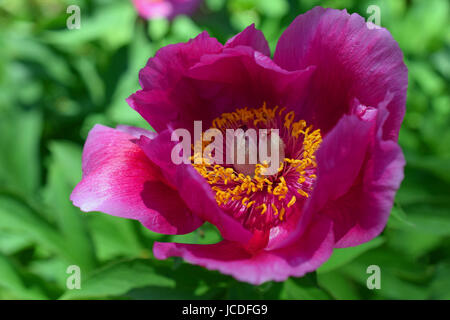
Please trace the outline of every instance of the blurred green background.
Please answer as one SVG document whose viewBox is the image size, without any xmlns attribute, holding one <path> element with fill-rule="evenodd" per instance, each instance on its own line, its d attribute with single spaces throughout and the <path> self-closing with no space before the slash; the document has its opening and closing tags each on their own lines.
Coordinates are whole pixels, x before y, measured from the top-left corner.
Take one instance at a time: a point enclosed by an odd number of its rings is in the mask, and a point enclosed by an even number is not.
<svg viewBox="0 0 450 320">
<path fill-rule="evenodd" d="M 124 299 L 195 299 L 200 298 L 261 299 L 450 299 L 450 96 L 449 92 L 450 50 L 449 2 L 445 0 L 419 1 L 394 0 L 376 1 L 336 0 L 330 1 L 300 0 L 206 0 L 193 17 L 180 16 L 171 22 L 164 20 L 145 21 L 139 18 L 129 0 L 0 0 L 0 299 L 70 299 L 101 298 Z M 230 277 L 176 260 L 158 261 L 151 256 L 152 242 L 156 240 L 202 243 L 215 243 L 220 237 L 209 224 L 188 236 L 165 236 L 150 232 L 137 222 L 109 216 L 101 213 L 82 213 L 69 202 L 69 195 L 81 176 L 81 150 L 88 131 L 97 123 L 114 126 L 120 123 L 150 128 L 126 103 L 124 99 L 138 88 L 138 71 L 157 50 L 164 45 L 187 40 L 205 29 L 222 42 L 252 23 L 264 32 L 273 50 L 281 33 L 295 17 L 317 5 L 349 10 L 368 18 L 367 7 L 373 3 L 381 8 L 381 25 L 389 29 L 402 48 L 409 71 L 407 111 L 399 140 L 407 158 L 406 177 L 398 194 L 387 228 L 378 238 L 358 247 L 336 250 L 331 259 L 316 272 L 300 279 L 291 278 L 283 283 L 267 283 L 257 287 L 241 283 Z M 82 290 L 66 290 L 66 270 L 69 265 L 80 265 L 82 274 Z M 67 8 L 71 3 L 81 6 L 81 30 L 66 29 Z M 381 266 L 381 290 L 368 290 L 366 268 L 373 264 Z"/>
</svg>

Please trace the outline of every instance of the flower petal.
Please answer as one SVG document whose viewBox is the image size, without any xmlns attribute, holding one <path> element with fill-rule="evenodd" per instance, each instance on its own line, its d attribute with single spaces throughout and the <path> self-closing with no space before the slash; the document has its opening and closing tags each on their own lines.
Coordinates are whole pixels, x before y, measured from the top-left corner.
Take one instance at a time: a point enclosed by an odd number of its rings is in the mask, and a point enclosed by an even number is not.
<svg viewBox="0 0 450 320">
<path fill-rule="evenodd" d="M 176 118 L 178 114 L 180 106 L 174 106 L 170 99 L 171 95 L 178 92 L 176 85 L 190 67 L 197 63 L 203 55 L 220 52 L 223 47 L 215 38 L 210 38 L 207 32 L 203 32 L 186 43 L 181 43 L 169 45 L 158 50 L 154 57 L 149 59 L 146 65 L 139 73 L 139 78 L 142 89 L 131 95 L 127 100 L 130 106 L 140 114 L 158 132 L 164 130 L 167 124 Z"/>
<path fill-rule="evenodd" d="M 166 0 L 160 1 L 138 0 L 133 0 L 133 4 L 135 5 L 136 9 L 141 17 L 145 19 L 166 18 L 173 19 L 176 15 L 183 14 L 191 14 L 198 6 L 201 0 Z"/>
<path fill-rule="evenodd" d="M 292 106 L 294 101 L 299 101 L 307 95 L 306 88 L 314 71 L 315 67 L 309 67 L 303 70 L 287 71 L 279 67 L 268 57 L 248 47 L 239 46 L 234 48 L 225 48 L 222 53 L 203 56 L 200 62 L 190 69 L 186 81 L 190 86 L 191 100 L 183 96 L 183 101 L 194 102 L 189 108 L 189 112 L 202 120 L 205 127 L 209 126 L 214 118 L 225 112 L 233 112 L 237 108 L 247 107 L 252 108 L 260 108 L 264 102 L 269 106 Z"/>
<path fill-rule="evenodd" d="M 199 227 L 204 222 L 191 213 L 179 196 L 178 192 L 164 183 L 160 170 L 147 158 L 145 154 L 136 143 L 135 137 L 124 132 L 99 125 L 96 125 L 89 134 L 83 152 L 83 177 L 72 193 L 71 198 L 74 204 L 84 211 L 101 211 L 112 215 L 139 220 L 145 226 L 153 231 L 166 234 L 181 234 L 191 232 Z"/>
<path fill-rule="evenodd" d="M 116 126 L 117 131 L 118 130 L 129 134 L 135 137 L 136 138 L 140 138 L 141 134 L 151 139 L 154 139 L 157 135 L 157 133 L 149 130 L 137 127 L 130 126 L 124 125 L 120 125 Z"/>
<path fill-rule="evenodd" d="M 309 226 L 309 221 L 325 207 L 329 201 L 336 199 L 346 194 L 356 181 L 365 161 L 370 141 L 373 139 L 375 128 L 375 121 L 363 121 L 356 115 L 344 115 L 335 127 L 329 133 L 324 139 L 317 153 L 316 158 L 318 166 L 316 174 L 317 178 L 313 191 L 310 197 L 306 202 L 297 225 L 290 229 L 289 234 L 283 233 L 283 240 L 277 239 L 276 246 L 282 246 L 297 241 L 300 236 Z"/>
<path fill-rule="evenodd" d="M 334 242 L 331 221 L 325 218 L 316 220 L 309 231 L 300 240 L 292 246 L 270 251 L 262 250 L 255 254 L 250 253 L 237 243 L 228 241 L 223 241 L 217 244 L 205 245 L 170 243 L 155 242 L 153 250 L 156 259 L 164 259 L 175 256 L 181 257 L 188 262 L 206 267 L 211 270 L 218 270 L 222 273 L 231 275 L 238 280 L 247 282 L 257 285 L 270 280 L 279 281 L 284 281 L 290 276 L 299 277 L 318 268 L 331 255 Z"/>
<path fill-rule="evenodd" d="M 213 119 L 225 112 L 233 112 L 236 108 L 249 107 L 261 107 L 264 102 L 271 106 L 280 105 L 287 106 L 296 105 L 307 95 L 306 88 L 315 67 L 309 67 L 304 70 L 287 71 L 279 67 L 267 56 L 249 46 L 239 45 L 232 47 L 234 43 L 238 43 L 240 38 L 236 38 L 226 47 L 217 52 L 209 52 L 200 48 L 193 51 L 203 53 L 182 60 L 184 65 L 180 67 L 176 56 L 167 55 L 167 61 L 163 54 L 164 60 L 158 56 L 141 71 L 141 83 L 144 89 L 133 94 L 127 101 L 133 109 L 137 111 L 159 132 L 168 127 L 177 128 L 184 128 L 191 130 L 194 120 L 202 120 L 205 128 L 209 127 Z M 201 47 L 205 40 L 197 40 L 200 36 L 192 41 L 191 46 L 197 45 Z M 175 60 L 173 67 L 166 67 L 171 59 Z"/>
<path fill-rule="evenodd" d="M 315 64 L 317 68 L 313 77 L 308 97 L 303 101 L 303 107 L 300 117 L 320 128 L 326 134 L 337 123 L 341 116 L 349 111 L 348 107 L 355 96 L 366 106 L 377 106 L 384 98 L 386 93 L 389 89 L 394 95 L 392 100 L 388 106 L 389 116 L 383 127 L 383 138 L 396 140 L 405 111 L 405 107 L 407 83 L 407 69 L 403 62 L 403 55 L 398 45 L 387 30 L 383 28 L 375 29 L 369 29 L 363 18 L 356 14 L 350 15 L 345 11 L 317 7 L 297 17 L 280 38 L 274 57 L 274 61 L 283 68 L 289 70 L 299 70 Z"/>
<path fill-rule="evenodd" d="M 335 223 L 334 229 L 337 243 L 337 247 L 355 246 L 368 241 L 379 235 L 386 225 L 394 200 L 395 195 L 404 176 L 403 172 L 405 161 L 401 148 L 397 143 L 391 140 L 382 140 L 384 122 L 389 118 L 387 108 L 392 95 L 388 94 L 384 102 L 377 107 L 376 124 L 377 130 L 370 141 L 365 163 L 356 182 L 348 192 L 342 197 L 329 201 L 322 212 L 331 218 Z M 364 117 L 368 114 L 365 111 Z"/>
<path fill-rule="evenodd" d="M 171 140 L 171 131 L 165 130 L 152 140 L 144 136 L 142 136 L 138 143 L 144 151 L 149 159 L 150 159 L 161 168 L 163 174 L 169 183 L 177 188 L 180 196 L 186 204 L 200 219 L 205 220 L 215 225 L 221 233 L 223 238 L 229 240 L 246 243 L 251 239 L 252 234 L 247 230 L 237 221 L 222 211 L 217 204 L 214 194 L 206 180 L 197 172 L 191 164 L 183 164 L 175 165 L 171 158 L 171 152 L 176 143 Z"/>
<path fill-rule="evenodd" d="M 254 23 L 232 38 L 228 40 L 224 47 L 231 48 L 242 45 L 244 46 L 248 46 L 252 48 L 257 51 L 258 51 L 267 56 L 270 57 L 270 49 L 267 41 L 264 36 L 264 35 L 261 31 L 256 29 Z"/>
</svg>

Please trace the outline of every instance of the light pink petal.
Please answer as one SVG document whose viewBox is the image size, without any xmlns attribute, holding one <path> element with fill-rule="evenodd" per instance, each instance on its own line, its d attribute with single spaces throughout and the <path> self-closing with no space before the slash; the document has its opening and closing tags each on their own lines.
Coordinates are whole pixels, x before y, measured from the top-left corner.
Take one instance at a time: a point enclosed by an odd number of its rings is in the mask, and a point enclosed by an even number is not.
<svg viewBox="0 0 450 320">
<path fill-rule="evenodd" d="M 192 14 L 202 0 L 132 0 L 134 5 L 140 16 L 145 19 L 166 18 L 171 19 L 178 15 L 183 14 Z"/>
<path fill-rule="evenodd" d="M 90 132 L 83 151 L 83 176 L 81 181 L 72 192 L 71 201 L 83 211 L 99 211 L 117 216 L 139 220 L 143 225 L 153 231 L 166 234 L 181 234 L 193 231 L 202 224 L 202 220 L 190 212 L 176 190 L 164 183 L 159 168 L 150 161 L 142 150 L 136 143 L 136 138 L 127 133 L 100 125 L 96 125 Z"/>
</svg>

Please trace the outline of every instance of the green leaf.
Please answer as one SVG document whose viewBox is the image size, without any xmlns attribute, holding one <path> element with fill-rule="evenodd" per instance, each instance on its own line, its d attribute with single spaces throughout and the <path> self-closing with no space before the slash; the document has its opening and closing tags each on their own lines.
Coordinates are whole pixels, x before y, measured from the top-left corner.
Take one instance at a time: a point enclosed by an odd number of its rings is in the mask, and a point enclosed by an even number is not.
<svg viewBox="0 0 450 320">
<path fill-rule="evenodd" d="M 28 237 L 22 233 L 16 231 L 16 232 L 9 230 L 1 230 L 0 235 L 0 250 L 7 255 L 11 255 L 29 246 L 31 242 L 29 237 Z"/>
<path fill-rule="evenodd" d="M 44 35 L 43 39 L 49 43 L 57 46 L 72 53 L 74 49 L 81 45 L 94 40 L 101 40 L 109 50 L 113 50 L 129 42 L 133 35 L 133 27 L 136 17 L 134 9 L 131 3 L 127 2 L 115 2 L 108 5 L 101 6 L 97 12 L 92 16 L 82 15 L 81 20 L 81 25 L 80 29 L 56 31 L 47 31 Z"/>
<path fill-rule="evenodd" d="M 256 5 L 258 10 L 262 13 L 269 17 L 280 17 L 286 14 L 286 13 L 289 9 L 289 5 L 287 1 L 285 0 L 272 0 L 270 1 L 257 1 Z"/>
<path fill-rule="evenodd" d="M 171 236 L 170 242 L 184 243 L 201 244 L 212 244 L 220 242 L 222 239 L 219 232 L 216 227 L 208 223 L 206 223 L 195 231 L 185 235 L 175 235 Z"/>
<path fill-rule="evenodd" d="M 368 251 L 352 262 L 339 269 L 340 273 L 360 284 L 362 288 L 361 292 L 369 297 L 379 299 L 425 299 L 427 295 L 424 285 L 429 280 L 432 270 L 425 265 L 400 252 L 392 250 L 383 246 L 383 247 Z M 367 288 L 367 281 L 371 274 L 367 274 L 367 268 L 371 265 L 377 265 L 380 269 L 380 279 L 381 289 L 377 289 L 371 290 Z"/>
<path fill-rule="evenodd" d="M 66 246 L 64 240 L 54 227 L 28 205 L 24 204 L 22 200 L 13 197 L 0 194 L 0 229 L 12 230 L 15 232 L 20 232 L 25 234 L 34 241 L 53 252 L 61 255 L 70 261 L 72 257 L 70 252 Z"/>
<path fill-rule="evenodd" d="M 408 220 L 412 222 L 417 230 L 422 232 L 432 234 L 432 235 L 449 236 L 450 234 L 450 217 L 448 213 L 448 209 L 444 209 L 440 213 L 437 208 L 423 208 L 420 213 L 412 213 L 408 215 Z"/>
<path fill-rule="evenodd" d="M 134 258 L 141 257 L 150 255 L 140 242 L 135 228 L 133 228 L 133 224 L 137 222 L 126 219 L 108 215 L 103 213 L 89 213 L 89 226 L 92 231 L 92 235 L 95 246 L 98 259 L 102 261 L 106 261 L 112 259 L 121 257 Z"/>
<path fill-rule="evenodd" d="M 139 71 L 146 63 L 149 57 L 153 55 L 156 49 L 154 45 L 146 40 L 145 29 L 142 24 L 137 24 L 135 30 L 132 42 L 129 45 L 129 57 L 127 63 L 127 67 L 126 71 L 118 75 L 119 79 L 116 87 L 111 99 L 111 103 L 107 108 L 106 114 L 116 123 L 125 124 L 151 129 L 148 124 L 140 115 L 127 105 L 126 100 L 130 95 L 132 93 L 140 89 L 137 75 Z"/>
<path fill-rule="evenodd" d="M 367 251 L 377 247 L 384 243 L 384 238 L 378 237 L 368 242 L 354 247 L 335 249 L 330 259 L 321 266 L 317 271 L 318 274 L 323 273 L 329 272 L 342 266 L 350 262 L 356 258 L 363 253 Z"/>
<path fill-rule="evenodd" d="M 388 240 L 388 245 L 398 251 L 403 253 L 416 259 L 422 256 L 428 252 L 439 246 L 440 242 L 441 244 L 442 237 L 434 234 L 428 233 L 419 232 L 410 228 L 409 230 L 389 229 L 386 233 Z"/>
<path fill-rule="evenodd" d="M 36 190 L 40 182 L 39 140 L 41 135 L 42 125 L 42 117 L 37 111 L 22 112 L 18 110 L 13 113 L 1 114 L 0 133 L 0 148 L 4 151 L 0 159 L 0 183 L 2 178 L 6 183 L 8 189 L 20 190 L 23 194 L 33 194 Z"/>
<path fill-rule="evenodd" d="M 280 299 L 310 300 L 326 300 L 332 298 L 318 286 L 317 281 L 314 275 L 309 274 L 301 278 L 289 278 L 283 283 L 283 288 Z"/>
<path fill-rule="evenodd" d="M 449 292 L 450 284 L 450 264 L 446 263 L 439 263 L 437 267 L 436 273 L 434 277 L 430 286 L 430 299 L 450 300 L 450 290 Z"/>
<path fill-rule="evenodd" d="M 153 19 L 149 21 L 148 26 L 148 32 L 150 36 L 153 40 L 159 40 L 163 38 L 167 33 L 169 29 L 169 23 L 167 19 L 161 18 L 156 18 L 158 19 Z"/>
<path fill-rule="evenodd" d="M 27 287 L 18 271 L 18 267 L 11 262 L 8 257 L 5 256 L 0 253 L 0 287 L 4 287 L 19 299 L 45 299 L 46 297 L 38 288 L 34 287 L 31 288 Z"/>
<path fill-rule="evenodd" d="M 318 273 L 317 277 L 319 285 L 327 291 L 333 298 L 343 300 L 355 300 L 361 298 L 358 292 L 357 287 L 353 281 L 337 271 L 322 273 Z"/>
<path fill-rule="evenodd" d="M 49 211 L 56 221 L 74 260 L 70 263 L 78 265 L 84 269 L 89 270 L 95 266 L 95 255 L 92 241 L 88 233 L 86 214 L 82 212 L 70 202 L 70 195 L 81 175 L 81 151 L 80 147 L 68 142 L 53 142 L 50 144 L 51 158 L 47 180 L 48 182 L 44 191 L 44 195 Z"/>
<path fill-rule="evenodd" d="M 81 270 L 81 289 L 76 289 L 66 292 L 60 299 L 74 299 L 97 298 L 112 297 L 122 295 L 126 293 L 132 289 L 151 285 L 161 287 L 174 288 L 175 282 L 168 277 L 158 274 L 152 265 L 150 260 L 132 260 L 128 261 L 119 262 L 96 271 L 90 275 L 85 280 L 83 277 L 83 270 Z"/>
</svg>

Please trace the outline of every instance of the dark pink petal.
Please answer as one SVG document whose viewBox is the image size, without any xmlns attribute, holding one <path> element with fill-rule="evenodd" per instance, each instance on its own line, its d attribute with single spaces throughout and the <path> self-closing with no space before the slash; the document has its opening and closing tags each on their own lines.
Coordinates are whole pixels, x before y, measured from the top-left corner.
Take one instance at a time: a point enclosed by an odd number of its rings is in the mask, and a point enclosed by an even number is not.
<svg viewBox="0 0 450 320">
<path fill-rule="evenodd" d="M 344 196 L 335 201 L 331 201 L 323 212 L 332 217 L 336 223 L 337 242 L 336 247 L 342 247 L 355 246 L 366 242 L 379 235 L 386 225 L 390 213 L 393 205 L 395 193 L 398 189 L 403 178 L 403 170 L 405 162 L 402 152 L 398 144 L 390 140 L 377 142 L 360 182 L 356 185 Z"/>
<path fill-rule="evenodd" d="M 177 188 L 180 196 L 191 210 L 202 220 L 208 221 L 216 226 L 221 233 L 223 238 L 229 240 L 246 243 L 250 240 L 252 234 L 239 223 L 220 209 L 215 199 L 215 195 L 206 181 L 194 168 L 191 164 L 174 164 L 171 158 L 172 149 L 176 143 L 171 140 L 171 131 L 165 130 L 152 140 L 142 136 L 138 143 L 140 147 L 144 150 L 148 158 L 161 168 L 163 174 L 169 183 Z"/>
<path fill-rule="evenodd" d="M 180 114 L 187 106 L 172 98 L 172 96 L 179 96 L 184 93 L 183 89 L 178 86 L 180 79 L 186 74 L 187 70 L 197 63 L 203 55 L 220 52 L 223 47 L 215 38 L 211 38 L 205 31 L 195 38 L 186 43 L 181 43 L 169 45 L 158 50 L 154 57 L 149 59 L 145 67 L 140 71 L 139 78 L 142 89 L 131 95 L 127 100 L 128 104 L 135 110 L 158 132 L 164 130 L 171 121 L 180 118 Z"/>
<path fill-rule="evenodd" d="M 190 89 L 188 98 L 184 95 L 179 100 L 188 101 L 188 106 L 182 118 L 201 119 L 205 127 L 209 126 L 214 118 L 225 112 L 232 112 L 237 108 L 250 107 L 261 107 L 265 101 L 270 106 L 288 106 L 293 105 L 292 101 L 299 101 L 307 95 L 306 88 L 315 67 L 308 68 L 291 72 L 283 69 L 278 66 L 268 57 L 248 47 L 239 46 L 234 48 L 225 48 L 222 53 L 203 56 L 200 62 L 189 70 L 188 77 L 185 81 Z"/>
<path fill-rule="evenodd" d="M 219 53 L 223 47 L 215 38 L 210 37 L 206 31 L 204 31 L 196 37 L 185 43 L 170 44 L 160 49 L 156 52 L 155 56 L 149 59 L 145 67 L 140 71 L 139 76 L 140 83 L 143 90 L 160 89 L 171 89 L 176 82 L 185 74 L 188 69 L 200 61 L 201 57 L 206 54 L 210 54 Z"/>
<path fill-rule="evenodd" d="M 327 218 L 318 218 L 300 240 L 291 246 L 269 251 L 263 250 L 252 255 L 240 245 L 234 242 L 226 241 L 210 245 L 205 245 L 170 243 L 164 243 L 156 242 L 153 251 L 156 258 L 161 259 L 176 256 L 181 257 L 191 263 L 206 267 L 211 270 L 217 270 L 225 274 L 231 275 L 236 279 L 258 285 L 269 280 L 284 281 L 290 276 L 300 277 L 307 273 L 315 270 L 328 259 L 332 252 L 334 242 L 331 222 Z"/>
<path fill-rule="evenodd" d="M 352 99 L 356 96 L 366 106 L 377 106 L 384 98 L 388 90 L 393 93 L 393 99 L 387 107 L 389 112 L 389 117 L 386 121 L 383 130 L 383 138 L 396 140 L 405 109 L 407 82 L 407 69 L 403 62 L 403 55 L 398 45 L 386 29 L 369 29 L 362 17 L 356 14 L 350 15 L 345 11 L 317 7 L 296 18 L 292 24 L 288 27 L 279 40 L 274 57 L 274 61 L 283 68 L 289 70 L 300 70 L 312 65 L 317 66 L 307 98 L 303 102 L 304 107 L 299 115 L 309 123 L 313 123 L 327 133 L 349 109 Z"/>
<path fill-rule="evenodd" d="M 344 116 L 335 127 L 325 138 L 317 154 L 317 160 L 318 164 L 316 185 L 311 197 L 306 205 L 297 229 L 289 235 L 283 244 L 293 241 L 309 226 L 308 222 L 316 214 L 323 214 L 333 220 L 335 239 L 338 247 L 351 246 L 367 242 L 379 234 L 386 225 L 396 192 L 403 178 L 404 159 L 400 147 L 393 140 L 382 140 L 382 128 L 388 116 L 387 106 L 394 95 L 388 93 L 385 100 L 375 108 L 362 106 L 356 99 L 351 109 L 353 114 Z"/>
<path fill-rule="evenodd" d="M 168 127 L 192 129 L 193 120 L 202 120 L 205 131 L 210 125 L 212 120 L 224 112 L 233 111 L 237 108 L 250 107 L 261 107 L 264 102 L 271 106 L 295 106 L 306 97 L 308 93 L 305 89 L 314 70 L 314 66 L 306 68 L 305 70 L 287 71 L 276 65 L 270 58 L 248 46 L 240 45 L 233 47 L 233 43 L 238 43 L 239 38 L 232 40 L 231 44 L 217 52 L 213 50 L 207 52 L 205 42 L 210 40 L 205 33 L 188 43 L 193 51 L 186 59 L 181 59 L 175 54 L 169 53 L 176 48 L 165 51 L 149 63 L 141 72 L 141 84 L 144 89 L 133 94 L 127 101 L 131 107 L 140 113 L 158 132 Z M 242 41 L 249 37 L 244 34 Z M 253 29 L 249 29 L 244 33 L 249 33 Z M 184 56 L 183 50 L 179 55 Z"/>
<path fill-rule="evenodd" d="M 128 105 L 135 110 L 158 132 L 163 131 L 172 120 L 179 118 L 180 111 L 180 107 L 174 104 L 170 99 L 170 94 L 168 90 L 153 89 L 148 91 L 140 90 L 130 96 L 127 100 Z"/>
<path fill-rule="evenodd" d="M 83 151 L 83 177 L 72 193 L 71 198 L 74 204 L 84 211 L 99 211 L 117 216 L 139 220 L 143 225 L 153 231 L 166 234 L 181 234 L 193 231 L 202 224 L 202 220 L 191 213 L 180 197 L 177 191 L 165 184 L 159 169 L 148 159 L 143 151 L 136 143 L 136 138 L 128 133 L 99 125 L 96 125 L 90 132 Z"/>
<path fill-rule="evenodd" d="M 226 42 L 225 47 L 228 48 L 232 48 L 238 46 L 249 46 L 255 50 L 260 52 L 269 57 L 270 57 L 270 49 L 267 41 L 264 36 L 264 35 L 261 31 L 256 29 L 254 23 Z"/>
<path fill-rule="evenodd" d="M 326 206 L 329 201 L 336 199 L 346 194 L 354 184 L 362 168 L 367 155 L 369 144 L 373 138 L 375 130 L 375 120 L 371 121 L 364 121 L 355 115 L 345 115 L 324 139 L 317 153 L 316 158 L 318 165 L 316 174 L 317 178 L 314 189 L 310 197 L 305 204 L 300 220 L 295 228 L 290 230 L 290 234 L 286 236 L 281 245 L 295 241 L 304 230 L 309 227 L 309 221 Z"/>
<path fill-rule="evenodd" d="M 337 243 L 337 247 L 355 246 L 368 241 L 379 235 L 386 225 L 394 200 L 395 195 L 404 176 L 403 171 L 405 164 L 405 160 L 401 149 L 397 143 L 391 140 L 383 140 L 383 126 L 388 117 L 387 106 L 392 98 L 392 94 L 388 94 L 384 102 L 377 107 L 376 123 L 377 129 L 369 143 L 367 158 L 358 178 L 350 190 L 344 195 L 337 199 L 330 199 L 322 212 L 332 218 L 335 223 L 334 229 Z M 367 109 L 360 116 L 367 122 Z"/>
</svg>

